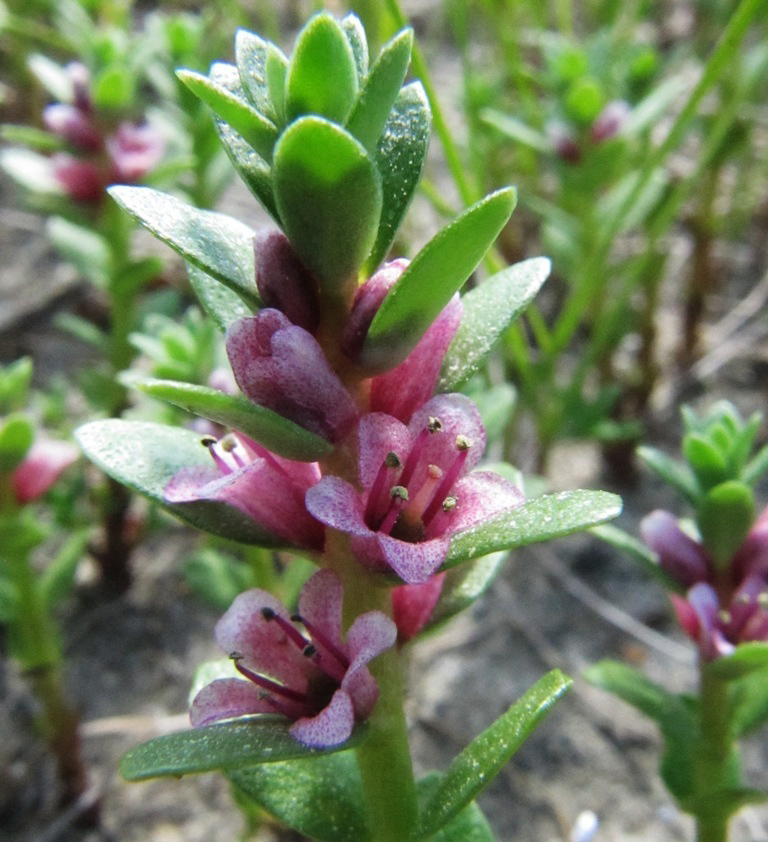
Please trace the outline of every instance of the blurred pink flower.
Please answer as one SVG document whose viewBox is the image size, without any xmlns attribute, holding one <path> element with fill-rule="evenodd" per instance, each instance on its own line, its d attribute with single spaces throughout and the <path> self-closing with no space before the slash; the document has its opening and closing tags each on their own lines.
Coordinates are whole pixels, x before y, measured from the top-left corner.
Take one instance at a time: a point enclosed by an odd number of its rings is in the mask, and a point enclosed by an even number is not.
<svg viewBox="0 0 768 842">
<path fill-rule="evenodd" d="M 351 625 L 344 641 L 341 634 L 343 591 L 340 578 L 332 571 L 322 570 L 313 575 L 302 589 L 298 602 L 299 615 L 291 617 L 279 600 L 265 591 L 254 589 L 239 595 L 216 627 L 216 639 L 221 648 L 229 654 L 243 678 L 219 679 L 204 687 L 193 700 L 190 715 L 192 725 L 203 726 L 220 720 L 259 714 L 281 714 L 295 722 L 289 730 L 296 739 L 306 745 L 319 748 L 339 745 L 348 739 L 356 722 L 362 722 L 373 712 L 378 696 L 378 686 L 365 665 L 396 642 L 395 624 L 381 612 L 372 611 L 359 616 Z M 297 627 L 304 626 L 304 635 Z"/>
<path fill-rule="evenodd" d="M 12 485 L 16 501 L 20 504 L 26 504 L 40 497 L 54 485 L 62 473 L 79 458 L 79 450 L 75 445 L 69 442 L 41 438 L 34 442 L 23 460 L 12 473 Z"/>
</svg>

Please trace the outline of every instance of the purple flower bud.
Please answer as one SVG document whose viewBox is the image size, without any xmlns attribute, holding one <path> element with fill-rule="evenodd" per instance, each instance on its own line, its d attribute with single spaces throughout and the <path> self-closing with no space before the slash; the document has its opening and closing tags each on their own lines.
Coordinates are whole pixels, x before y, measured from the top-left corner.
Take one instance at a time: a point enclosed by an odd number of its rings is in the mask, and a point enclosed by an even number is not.
<svg viewBox="0 0 768 842">
<path fill-rule="evenodd" d="M 90 72 L 86 66 L 80 62 L 70 62 L 66 67 L 66 72 L 72 84 L 73 92 L 74 106 L 80 111 L 85 114 L 91 114 L 93 106 L 89 91 L 91 80 L 91 76 Z"/>
<path fill-rule="evenodd" d="M 444 581 L 445 573 L 438 573 L 422 584 L 402 585 L 395 587 L 392 592 L 393 617 L 398 631 L 398 643 L 404 643 L 410 640 L 418 634 L 428 622 L 441 595 Z"/>
<path fill-rule="evenodd" d="M 165 152 L 165 141 L 155 128 L 147 124 L 141 125 L 122 123 L 114 134 L 107 138 L 106 147 L 112 166 L 110 182 L 132 183 L 140 180 L 158 164 Z"/>
<path fill-rule="evenodd" d="M 615 100 L 606 104 L 591 126 L 590 137 L 591 141 L 597 145 L 613 137 L 619 133 L 630 111 L 630 105 L 624 101 Z"/>
<path fill-rule="evenodd" d="M 22 461 L 14 471 L 11 478 L 13 491 L 17 502 L 21 505 L 34 501 L 51 488 L 65 469 L 74 463 L 79 458 L 79 451 L 74 444 L 58 440 L 38 439 L 32 446 Z"/>
<path fill-rule="evenodd" d="M 670 576 L 687 589 L 699 582 L 711 580 L 712 561 L 700 543 L 688 536 L 680 527 L 676 518 L 666 511 L 656 510 L 641 520 L 640 529 L 643 540 L 659 557 L 660 565 Z"/>
<path fill-rule="evenodd" d="M 306 269 L 287 238 L 281 231 L 274 229 L 259 233 L 254 238 L 254 248 L 256 271 L 256 282 L 264 307 L 277 309 L 286 315 L 292 323 L 314 334 L 318 327 L 320 315 L 317 284 L 311 273 Z"/>
<path fill-rule="evenodd" d="M 56 153 L 51 160 L 53 175 L 70 197 L 76 201 L 86 203 L 96 203 L 103 199 L 108 180 L 98 165 L 93 161 L 85 159 L 80 159 L 65 153 Z"/>
<path fill-rule="evenodd" d="M 45 127 L 51 132 L 64 140 L 72 146 L 86 152 L 99 152 L 103 145 L 103 136 L 88 114 L 69 104 L 56 103 L 48 106 L 44 109 L 42 117 Z"/>
<path fill-rule="evenodd" d="M 275 412 L 332 442 L 337 442 L 348 433 L 358 414 L 355 404 L 328 362 L 321 347 L 311 334 L 290 322 L 287 316 L 277 310 L 265 309 L 255 316 L 241 319 L 229 328 L 226 339 L 227 351 L 235 378 L 241 390 L 250 400 Z"/>
<path fill-rule="evenodd" d="M 546 133 L 549 138 L 555 153 L 561 160 L 571 164 L 578 164 L 582 156 L 581 150 L 576 140 L 566 125 L 558 121 L 547 124 Z"/>
<path fill-rule="evenodd" d="M 299 596 L 298 615 L 291 616 L 277 599 L 265 591 L 254 589 L 239 595 L 216 627 L 216 639 L 221 648 L 230 655 L 243 678 L 219 679 L 201 689 L 192 703 L 190 718 L 193 726 L 202 726 L 223 719 L 260 714 L 279 714 L 295 722 L 290 731 L 299 742 L 312 747 L 323 748 L 339 745 L 349 738 L 355 724 L 369 718 L 378 698 L 378 688 L 366 664 L 394 644 L 397 632 L 394 623 L 381 612 L 371 611 L 357 617 L 342 640 L 343 587 L 339 577 L 330 570 L 321 570 L 308 580 Z"/>
</svg>

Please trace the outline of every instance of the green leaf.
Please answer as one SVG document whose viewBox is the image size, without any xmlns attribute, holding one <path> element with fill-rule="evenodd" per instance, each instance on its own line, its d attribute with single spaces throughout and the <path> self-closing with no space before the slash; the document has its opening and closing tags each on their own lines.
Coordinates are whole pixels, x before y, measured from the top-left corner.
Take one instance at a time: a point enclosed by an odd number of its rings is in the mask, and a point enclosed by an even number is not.
<svg viewBox="0 0 768 842">
<path fill-rule="evenodd" d="M 321 757 L 333 751 L 341 751 L 360 742 L 366 729 L 358 728 L 348 742 L 332 749 L 321 750 L 308 748 L 289 734 L 289 725 L 284 718 L 270 718 L 213 725 L 161 736 L 134 748 L 125 754 L 120 763 L 121 774 L 127 781 L 139 781 L 159 777 L 176 776 L 218 770 L 228 770 L 246 767 L 259 763 L 270 763 L 296 758 Z"/>
<path fill-rule="evenodd" d="M 136 91 L 135 79 L 132 70 L 123 66 L 113 65 L 106 68 L 96 75 L 90 87 L 90 93 L 97 110 L 116 111 L 128 109 L 132 104 Z"/>
<path fill-rule="evenodd" d="M 472 802 L 460 812 L 434 835 L 430 837 L 430 842 L 494 842 L 495 837 L 477 802 Z M 439 788 L 444 776 L 436 772 L 432 772 L 417 782 L 417 791 L 420 803 L 427 803 Z"/>
<path fill-rule="evenodd" d="M 688 433 L 683 437 L 682 448 L 683 454 L 704 490 L 728 479 L 725 460 L 723 455 L 705 436 L 698 433 Z"/>
<path fill-rule="evenodd" d="M 0 167 L 22 188 L 30 192 L 56 196 L 63 196 L 64 192 L 61 185 L 54 176 L 49 158 L 27 149 L 8 148 L 0 151 Z"/>
<path fill-rule="evenodd" d="M 755 502 L 751 489 L 742 482 L 732 480 L 718 484 L 709 490 L 697 509 L 696 518 L 703 545 L 712 557 L 716 566 L 722 571 L 726 568 L 746 537 L 755 519 Z"/>
<path fill-rule="evenodd" d="M 174 197 L 146 187 L 115 186 L 109 189 L 110 195 L 130 214 L 188 261 L 227 286 L 255 308 L 260 304 L 256 289 L 252 230 L 232 217 L 209 211 L 199 210 Z"/>
<path fill-rule="evenodd" d="M 685 588 L 662 569 L 658 557 L 647 545 L 632 535 L 612 524 L 604 524 L 592 528 L 590 531 L 599 538 L 630 556 L 641 563 L 645 570 L 658 580 L 669 591 L 681 593 L 685 593 Z"/>
<path fill-rule="evenodd" d="M 332 447 L 326 440 L 310 432 L 272 411 L 257 405 L 242 396 L 232 396 L 218 390 L 199 385 L 183 383 L 167 380 L 150 379 L 133 381 L 135 386 L 145 393 L 178 406 L 190 412 L 246 434 L 270 450 L 286 458 L 298 461 L 314 461 L 332 452 Z"/>
<path fill-rule="evenodd" d="M 358 17 L 352 13 L 348 13 L 341 21 L 341 27 L 351 47 L 358 76 L 359 87 L 363 86 L 368 73 L 369 61 L 367 39 L 365 31 Z"/>
<path fill-rule="evenodd" d="M 742 480 L 749 485 L 754 485 L 768 470 L 768 445 L 764 445 L 758 452 L 748 463 L 745 467 L 742 473 Z"/>
<path fill-rule="evenodd" d="M 718 658 L 707 664 L 705 669 L 723 679 L 732 680 L 740 678 L 756 670 L 764 670 L 768 665 L 768 642 L 758 641 L 739 643 L 731 654 Z"/>
<path fill-rule="evenodd" d="M 73 101 L 74 93 L 72 80 L 65 68 L 40 53 L 30 56 L 27 63 L 30 69 L 54 100 L 67 103 Z"/>
<path fill-rule="evenodd" d="M 311 114 L 321 116 L 340 124 L 347 118 L 358 94 L 358 76 L 353 50 L 340 24 L 330 14 L 322 13 L 312 18 L 299 34 L 288 69 L 286 80 L 286 116 L 289 121 Z"/>
<path fill-rule="evenodd" d="M 274 112 L 267 84 L 266 69 L 267 55 L 270 44 L 254 33 L 240 28 L 236 34 L 235 43 L 235 57 L 238 74 L 244 93 L 255 109 L 263 115 L 274 121 Z"/>
<path fill-rule="evenodd" d="M 571 681 L 558 670 L 553 670 L 541 679 L 515 704 L 492 725 L 477 737 L 454 759 L 437 788 L 420 813 L 418 829 L 414 838 L 429 838 L 474 800 L 481 790 L 490 783 L 561 696 L 570 688 Z"/>
<path fill-rule="evenodd" d="M 193 71 L 181 70 L 176 72 L 181 81 L 219 117 L 230 125 L 266 162 L 271 159 L 272 151 L 278 135 L 277 128 L 271 120 L 261 114 L 246 101 L 235 94 L 226 87 L 213 79 Z M 235 73 L 237 68 L 231 68 Z"/>
<path fill-rule="evenodd" d="M 546 258 L 533 258 L 514 265 L 496 274 L 462 297 L 463 311 L 461 322 L 455 338 L 449 347 L 444 360 L 438 390 L 443 392 L 454 391 L 469 379 L 480 367 L 504 332 L 523 311 L 535 296 L 551 271 L 551 262 Z"/>
<path fill-rule="evenodd" d="M 559 537 L 594 526 L 616 517 L 621 512 L 621 497 L 604 491 L 577 490 L 542 496 L 527 502 L 517 508 L 502 513 L 472 528 L 454 535 L 443 569 L 447 569 L 466 560 L 489 554 Z"/>
<path fill-rule="evenodd" d="M 733 713 L 732 721 L 735 734 L 739 737 L 744 736 L 764 725 L 768 719 L 768 669 L 751 671 L 739 679 L 733 681 L 730 686 L 730 694 Z"/>
<path fill-rule="evenodd" d="M 12 124 L 2 124 L 0 128 L 0 138 L 7 143 L 31 148 L 43 152 L 49 152 L 61 150 L 65 145 L 61 138 L 46 131 L 29 126 Z"/>
<path fill-rule="evenodd" d="M 637 449 L 637 456 L 665 481 L 680 491 L 691 503 L 695 504 L 700 496 L 700 492 L 695 477 L 688 466 L 670 457 L 661 451 L 647 446 L 642 446 Z"/>
<path fill-rule="evenodd" d="M 544 134 L 532 128 L 520 120 L 502 112 L 492 109 L 483 109 L 480 114 L 480 120 L 497 129 L 508 138 L 528 148 L 540 153 L 547 154 L 552 154 L 552 141 Z"/>
<path fill-rule="evenodd" d="M 278 126 L 283 127 L 286 121 L 285 105 L 286 87 L 286 79 L 288 67 L 288 61 L 284 54 L 274 45 L 270 43 L 267 49 L 265 72 L 268 92 L 275 120 Z"/>
<path fill-rule="evenodd" d="M 29 418 L 21 414 L 13 414 L 0 421 L 0 472 L 5 473 L 15 470 L 24 459 L 32 444 L 35 436 L 34 425 Z"/>
<path fill-rule="evenodd" d="M 383 203 L 376 241 L 365 264 L 365 274 L 370 275 L 386 257 L 419 183 L 429 143 L 431 114 L 426 93 L 420 83 L 412 83 L 400 91 L 381 135 L 375 155 L 376 166 L 381 176 Z"/>
<path fill-rule="evenodd" d="M 375 153 L 381 135 L 401 88 L 409 64 L 413 42 L 413 31 L 407 28 L 385 45 L 372 67 L 346 124 L 348 131 L 360 141 L 371 154 Z"/>
<path fill-rule="evenodd" d="M 586 669 L 582 676 L 589 682 L 615 695 L 658 723 L 663 721 L 671 705 L 677 704 L 677 697 L 633 668 L 625 664 L 610 660 L 602 660 Z"/>
<path fill-rule="evenodd" d="M 51 241 L 63 257 L 74 265 L 75 269 L 94 285 L 104 289 L 108 281 L 110 260 L 110 248 L 104 237 L 95 231 L 60 217 L 52 217 L 47 221 L 46 231 Z"/>
<path fill-rule="evenodd" d="M 378 172 L 363 146 L 341 127 L 319 117 L 305 117 L 291 124 L 283 134 L 275 150 L 273 170 L 273 183 L 276 203 L 285 232 L 296 250 L 324 287 L 335 288 L 355 278 L 374 241 L 381 211 L 381 186 Z"/>
<path fill-rule="evenodd" d="M 1 572 L 0 574 L 0 623 L 9 625 L 15 622 L 20 603 L 17 589 L 14 586 Z"/>
<path fill-rule="evenodd" d="M 272 535 L 263 531 L 253 520 L 238 510 L 223 503 L 208 501 L 178 504 L 166 503 L 163 492 L 171 478 L 181 469 L 190 466 L 210 466 L 211 457 L 200 442 L 200 435 L 191 431 L 148 422 L 130 421 L 122 419 L 105 419 L 91 422 L 79 428 L 75 435 L 86 455 L 107 474 L 148 498 L 181 519 L 205 531 L 234 541 L 265 546 L 277 546 L 281 543 Z"/>
<path fill-rule="evenodd" d="M 231 324 L 241 318 L 253 315 L 253 309 L 246 304 L 240 296 L 203 271 L 193 264 L 187 262 L 186 266 L 189 281 L 202 307 L 224 333 Z"/>
<path fill-rule="evenodd" d="M 439 625 L 467 608 L 486 592 L 495 579 L 508 556 L 508 551 L 500 551 L 477 559 L 450 570 L 444 581 L 440 599 L 429 620 L 428 629 Z"/>
<path fill-rule="evenodd" d="M 350 751 L 310 758 L 272 763 L 230 772 L 229 777 L 236 787 L 284 823 L 298 832 L 321 842 L 364 842 L 370 838 L 364 811 L 364 794 L 355 755 Z"/>
<path fill-rule="evenodd" d="M 127 266 L 116 276 L 112 277 L 112 288 L 116 296 L 132 297 L 139 293 L 151 282 L 161 277 L 164 267 L 162 258 L 151 256 L 132 262 Z"/>
<path fill-rule="evenodd" d="M 81 529 L 70 535 L 64 545 L 53 559 L 44 569 L 38 580 L 39 592 L 44 603 L 49 610 L 71 593 L 77 568 L 85 553 L 89 538 L 89 529 Z"/>
<path fill-rule="evenodd" d="M 413 349 L 437 316 L 476 268 L 510 217 L 516 201 L 516 192 L 509 188 L 495 192 L 467 210 L 434 237 L 417 255 L 386 296 L 369 329 L 361 356 L 361 362 L 375 370 L 386 370 L 402 362 Z"/>
</svg>

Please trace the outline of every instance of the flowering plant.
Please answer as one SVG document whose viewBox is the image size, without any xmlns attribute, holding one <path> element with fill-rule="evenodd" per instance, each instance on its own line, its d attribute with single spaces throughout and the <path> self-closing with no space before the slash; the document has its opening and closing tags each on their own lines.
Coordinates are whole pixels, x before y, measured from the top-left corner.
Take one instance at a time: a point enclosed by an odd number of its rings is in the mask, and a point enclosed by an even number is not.
<svg viewBox="0 0 768 842">
<path fill-rule="evenodd" d="M 768 509 L 756 516 L 753 487 L 768 468 L 768 446 L 753 454 L 753 445 L 762 420 L 758 413 L 745 422 L 731 404 L 722 401 L 700 417 L 689 409 L 682 411 L 685 430 L 682 444 L 683 464 L 650 447 L 639 449 L 644 461 L 680 492 L 695 512 L 694 522 L 680 521 L 669 512 L 658 510 L 647 515 L 639 526 L 645 546 L 611 527 L 599 527 L 604 537 L 634 553 L 667 587 L 677 617 L 685 633 L 697 644 L 699 683 L 697 695 L 671 693 L 626 665 L 607 661 L 593 666 L 587 673 L 591 681 L 612 691 L 658 723 L 666 744 L 661 769 L 663 780 L 682 808 L 696 818 L 700 840 L 726 840 L 728 819 L 744 805 L 764 800 L 766 795 L 744 784 L 739 764 L 738 740 L 768 720 Z"/>
<path fill-rule="evenodd" d="M 580 491 L 528 500 L 507 473 L 475 470 L 484 452 L 486 431 L 476 406 L 456 390 L 479 370 L 507 327 L 532 299 L 548 274 L 548 260 L 537 258 L 502 271 L 460 298 L 458 293 L 513 212 L 515 191 L 502 189 L 467 209 L 410 260 L 384 261 L 418 183 L 429 137 L 429 106 L 419 82 L 403 85 L 413 41 L 410 29 L 397 34 L 371 64 L 358 18 L 318 14 L 300 32 L 291 57 L 251 32 L 238 32 L 234 65 L 215 63 L 208 76 L 183 70 L 179 76 L 212 110 L 221 139 L 240 175 L 281 230 L 258 233 L 226 215 L 201 211 L 149 188 L 115 187 L 110 193 L 125 209 L 184 257 L 201 304 L 225 334 L 227 354 L 240 394 L 170 380 L 140 379 L 137 388 L 210 420 L 221 432 L 203 437 L 189 430 L 119 419 L 90 422 L 77 432 L 82 448 L 101 468 L 191 524 L 231 540 L 292 550 L 320 567 L 302 589 L 295 616 L 261 588 L 242 593 L 217 626 L 216 638 L 231 660 L 193 697 L 192 722 L 202 727 L 140 745 L 123 759 L 122 773 L 130 779 L 221 769 L 245 796 L 313 839 L 493 838 L 474 800 L 570 683 L 558 670 L 546 676 L 459 755 L 446 773 L 415 782 L 403 708 L 403 645 L 422 631 L 472 603 L 489 586 L 507 550 L 603 522 L 618 513 L 618 497 L 600 492 Z"/>
</svg>

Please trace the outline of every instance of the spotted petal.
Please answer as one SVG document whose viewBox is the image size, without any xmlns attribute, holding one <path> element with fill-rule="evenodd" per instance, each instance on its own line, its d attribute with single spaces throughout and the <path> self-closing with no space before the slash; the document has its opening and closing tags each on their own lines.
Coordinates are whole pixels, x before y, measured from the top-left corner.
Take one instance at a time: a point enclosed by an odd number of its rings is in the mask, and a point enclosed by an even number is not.
<svg viewBox="0 0 768 842">
<path fill-rule="evenodd" d="M 406 583 L 417 584 L 425 582 L 437 571 L 447 555 L 450 542 L 448 537 L 441 537 L 417 543 L 411 543 L 397 539 L 382 533 L 376 533 L 376 539 L 388 564 Z"/>
<path fill-rule="evenodd" d="M 190 710 L 190 723 L 196 727 L 209 725 L 213 722 L 260 713 L 275 713 L 273 709 L 266 700 L 262 691 L 255 685 L 248 681 L 235 678 L 215 680 L 201 689 L 195 697 Z"/>
<path fill-rule="evenodd" d="M 309 747 L 322 748 L 338 745 L 346 741 L 351 735 L 355 720 L 352 701 L 345 690 L 340 689 L 335 692 L 329 704 L 316 716 L 312 718 L 300 718 L 290 729 L 290 733 L 298 740 Z"/>
</svg>

